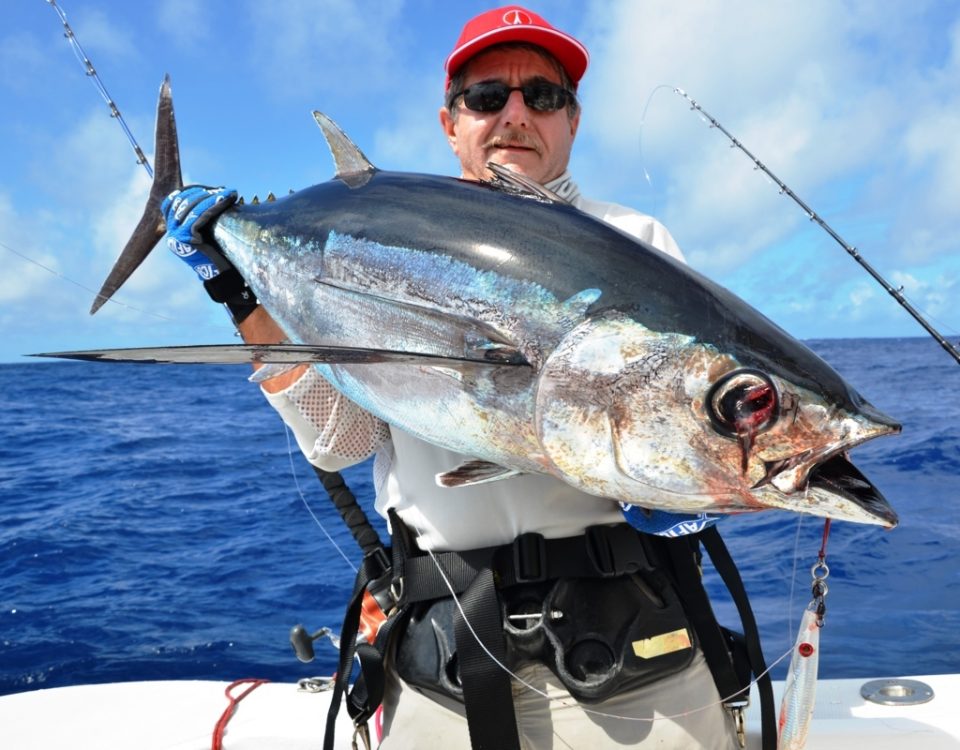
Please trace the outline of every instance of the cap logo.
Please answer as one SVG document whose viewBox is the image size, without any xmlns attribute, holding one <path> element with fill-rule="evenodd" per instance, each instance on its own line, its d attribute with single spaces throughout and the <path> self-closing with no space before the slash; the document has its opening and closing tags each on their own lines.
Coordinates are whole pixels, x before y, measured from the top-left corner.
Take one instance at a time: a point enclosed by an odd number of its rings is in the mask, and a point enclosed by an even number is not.
<svg viewBox="0 0 960 750">
<path fill-rule="evenodd" d="M 533 22 L 529 15 L 520 10 L 513 9 L 505 13 L 502 19 L 505 24 L 510 25 L 529 25 Z"/>
</svg>

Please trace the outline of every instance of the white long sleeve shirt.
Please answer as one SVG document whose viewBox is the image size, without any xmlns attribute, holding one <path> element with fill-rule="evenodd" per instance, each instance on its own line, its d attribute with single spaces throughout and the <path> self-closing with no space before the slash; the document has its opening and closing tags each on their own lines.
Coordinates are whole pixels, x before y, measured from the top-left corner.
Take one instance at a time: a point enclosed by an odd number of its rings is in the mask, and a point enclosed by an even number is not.
<svg viewBox="0 0 960 750">
<path fill-rule="evenodd" d="M 341 395 L 312 367 L 287 390 L 265 396 L 293 432 L 302 451 L 310 462 L 327 471 L 339 470 L 375 454 L 374 473 L 377 511 L 384 515 L 391 507 L 417 536 L 420 549 L 463 550 L 508 543 L 522 533 L 537 532 L 549 539 L 581 534 L 587 526 L 620 522 L 624 519 L 618 502 L 584 493 L 551 476 L 529 474 L 475 486 L 442 489 L 433 478 L 473 458 L 424 442 L 386 424 Z M 568 173 L 546 185 L 577 208 L 683 261 L 682 253 L 667 229 L 653 218 L 620 205 L 583 199 Z"/>
</svg>

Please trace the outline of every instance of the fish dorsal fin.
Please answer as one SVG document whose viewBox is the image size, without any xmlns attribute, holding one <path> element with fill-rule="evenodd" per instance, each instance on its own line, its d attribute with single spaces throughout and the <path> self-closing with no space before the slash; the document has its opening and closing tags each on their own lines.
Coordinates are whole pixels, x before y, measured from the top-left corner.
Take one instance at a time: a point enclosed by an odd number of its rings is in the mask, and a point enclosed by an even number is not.
<svg viewBox="0 0 960 750">
<path fill-rule="evenodd" d="M 334 121 L 319 111 L 313 111 L 313 117 L 322 131 L 335 162 L 336 172 L 335 177 L 341 180 L 351 187 L 360 187 L 367 183 L 377 170 L 362 152 Z"/>
<path fill-rule="evenodd" d="M 532 179 L 499 164 L 488 162 L 487 167 L 496 176 L 489 183 L 494 187 L 509 193 L 539 200 L 545 202 L 569 205 L 569 203 L 553 191 Z"/>
<path fill-rule="evenodd" d="M 419 327 L 425 323 L 435 330 L 445 330 L 450 334 L 457 331 L 463 338 L 463 357 L 492 364 L 496 363 L 532 365 L 522 354 L 518 345 L 508 334 L 496 326 L 472 317 L 441 309 L 427 303 L 418 304 L 408 299 L 398 299 L 341 279 L 315 278 L 315 282 L 333 290 L 337 290 L 348 295 L 357 295 L 364 300 L 363 304 L 370 309 L 379 309 L 385 319 L 391 319 L 396 331 L 409 324 L 404 322 L 415 318 Z M 419 336 L 424 334 L 411 331 L 412 335 Z"/>
</svg>

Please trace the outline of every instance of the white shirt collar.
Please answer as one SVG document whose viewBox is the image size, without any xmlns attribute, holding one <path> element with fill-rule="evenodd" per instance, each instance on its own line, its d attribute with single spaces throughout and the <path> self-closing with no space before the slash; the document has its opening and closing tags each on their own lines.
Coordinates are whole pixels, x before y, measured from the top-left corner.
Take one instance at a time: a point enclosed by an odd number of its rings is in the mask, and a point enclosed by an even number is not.
<svg viewBox="0 0 960 750">
<path fill-rule="evenodd" d="M 545 187 L 551 190 L 569 203 L 575 204 L 580 195 L 579 189 L 577 185 L 573 180 L 569 169 L 557 178 L 545 183 Z"/>
</svg>

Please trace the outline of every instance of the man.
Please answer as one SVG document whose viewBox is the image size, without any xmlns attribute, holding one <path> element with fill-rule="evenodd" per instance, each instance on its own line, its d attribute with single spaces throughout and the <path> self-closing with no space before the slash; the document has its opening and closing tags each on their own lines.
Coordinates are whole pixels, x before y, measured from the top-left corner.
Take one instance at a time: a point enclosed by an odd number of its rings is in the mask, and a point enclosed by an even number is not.
<svg viewBox="0 0 960 750">
<path fill-rule="evenodd" d="M 735 748 L 735 726 L 698 648 L 678 646 L 666 671 L 631 677 L 616 665 L 624 658 L 578 630 L 576 600 L 606 591 L 590 572 L 574 571 L 573 576 L 502 588 L 484 607 L 504 608 L 508 643 L 498 654 L 507 662 L 490 667 L 493 656 L 485 645 L 478 653 L 472 613 L 444 592 L 411 607 L 387 651 L 382 748 L 402 748 L 491 746 L 502 747 L 610 747 Z M 481 485 L 449 489 L 438 488 L 433 477 L 470 458 L 425 443 L 381 422 L 340 395 L 312 368 L 301 367 L 262 383 L 268 399 L 294 432 L 305 457 L 323 470 L 335 471 L 375 454 L 376 509 L 402 527 L 420 551 L 454 553 L 517 546 L 517 542 L 580 540 L 592 530 L 622 529 L 623 515 L 617 502 L 584 494 L 551 477 L 526 475 Z M 446 62 L 446 95 L 439 121 L 466 179 L 489 180 L 491 161 L 549 188 L 580 209 L 682 260 L 679 249 L 665 228 L 651 218 L 620 206 L 583 199 L 567 168 L 581 116 L 576 91 L 589 59 L 582 44 L 523 7 L 512 6 L 485 12 L 468 22 Z M 234 201 L 235 192 L 192 188 L 166 201 L 164 210 L 181 255 L 216 251 L 198 241 L 203 226 Z M 647 596 L 672 617 L 684 617 L 668 579 L 652 568 L 647 579 L 620 574 L 609 590 L 611 614 L 623 596 Z M 286 337 L 266 312 L 251 301 L 235 302 L 230 309 L 246 342 L 277 343 Z M 501 707 L 506 683 L 506 710 L 490 714 L 490 704 Z M 479 655 L 480 667 L 466 665 L 468 654 Z M 607 612 L 607 601 L 600 598 L 594 610 Z M 554 628 L 543 621 L 552 617 L 565 620 Z M 506 723 L 506 732 L 489 726 Z M 492 641 L 503 647 L 501 633 Z M 512 683 L 502 673 L 510 668 Z"/>
</svg>

